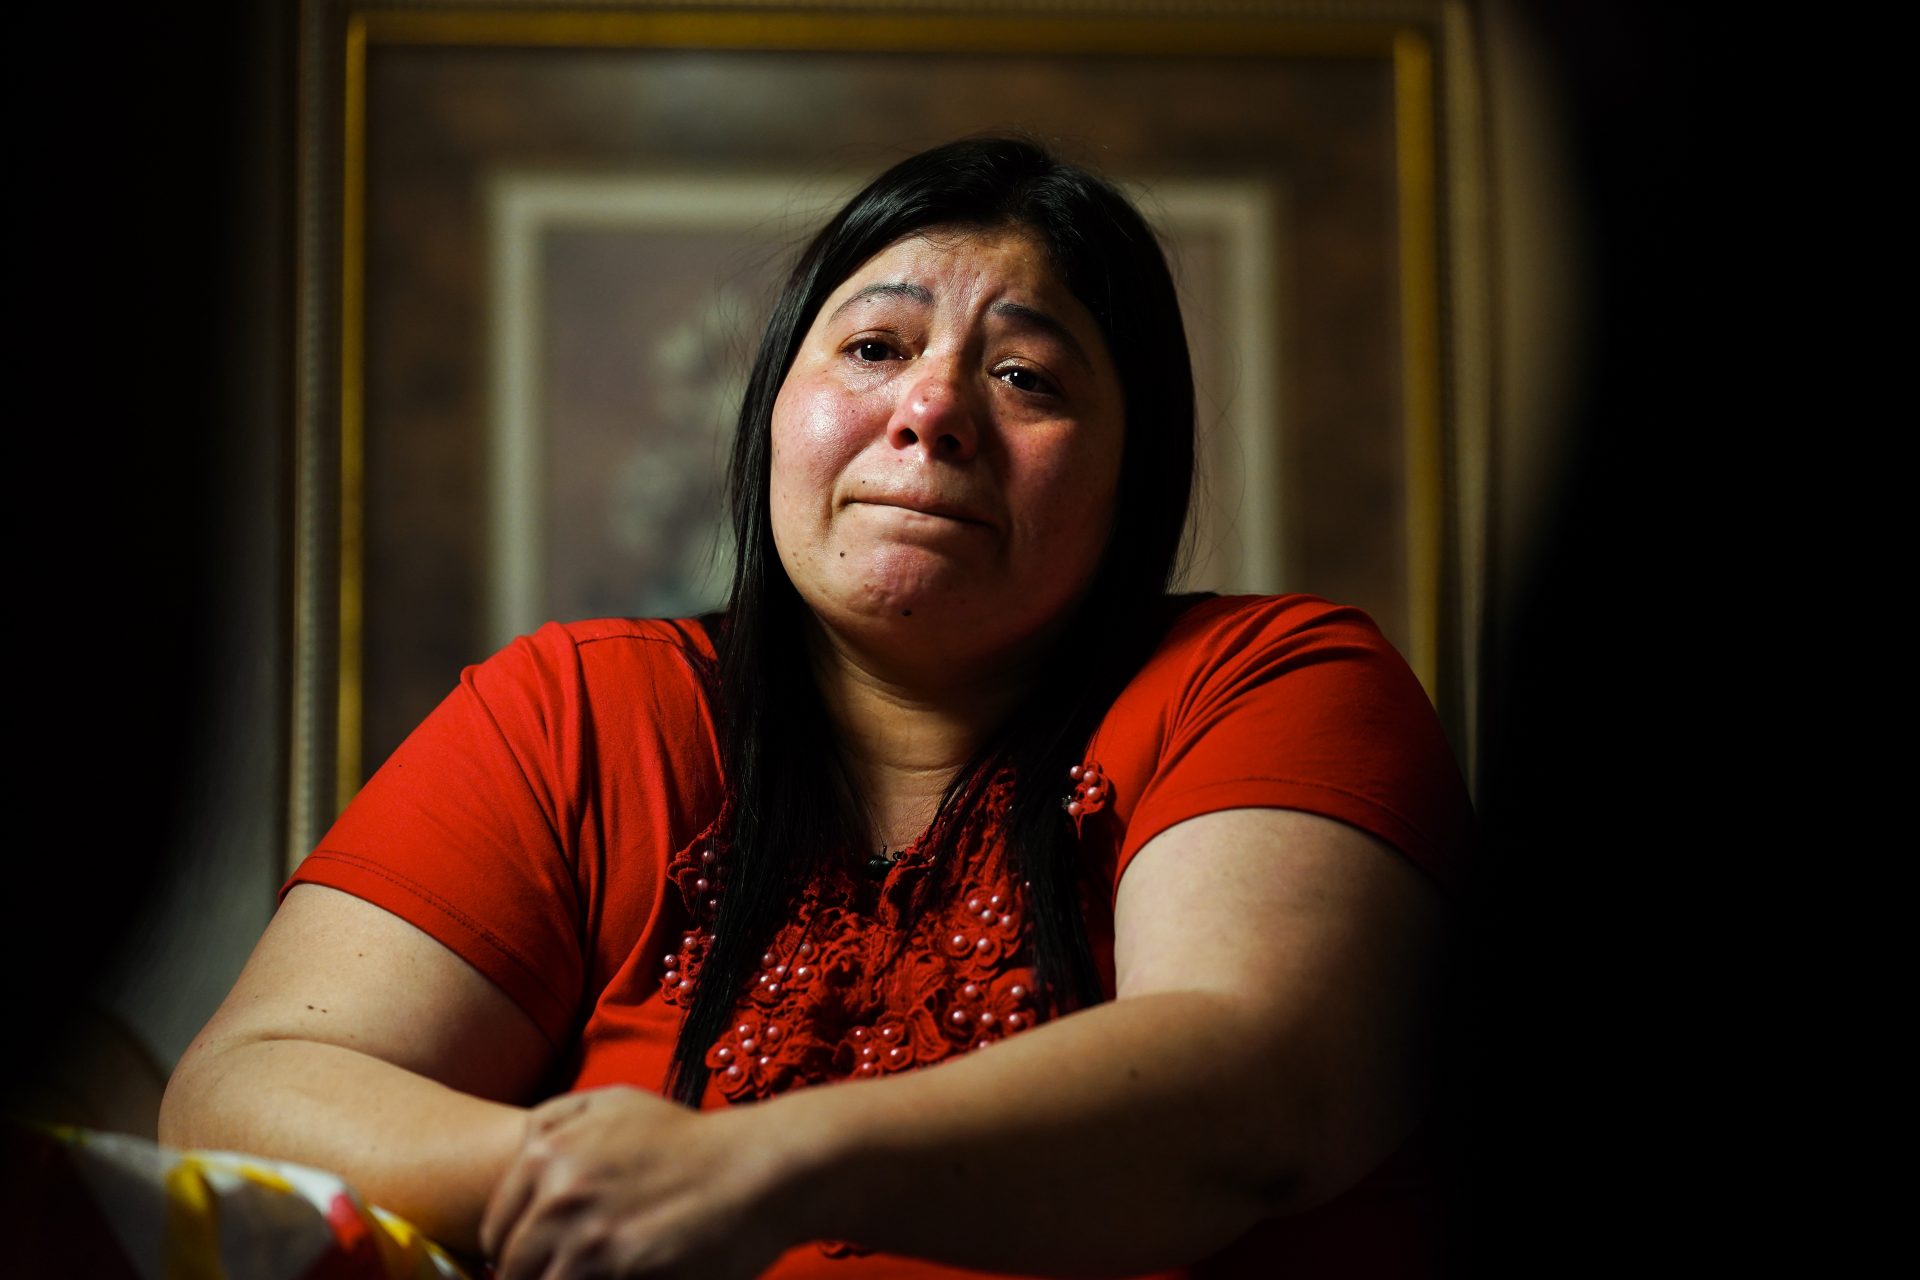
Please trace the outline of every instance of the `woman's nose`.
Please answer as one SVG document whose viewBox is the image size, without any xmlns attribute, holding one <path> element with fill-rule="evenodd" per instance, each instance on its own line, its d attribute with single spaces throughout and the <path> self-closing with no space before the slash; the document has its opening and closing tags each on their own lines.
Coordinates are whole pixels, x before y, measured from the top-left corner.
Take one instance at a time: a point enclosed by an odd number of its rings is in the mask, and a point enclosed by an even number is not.
<svg viewBox="0 0 1920 1280">
<path fill-rule="evenodd" d="M 972 457 L 979 446 L 977 407 L 972 402 L 958 372 L 953 366 L 929 363 L 907 385 L 888 426 L 888 441 L 897 449 L 925 449 L 931 456 L 951 461 L 963 461 Z"/>
</svg>

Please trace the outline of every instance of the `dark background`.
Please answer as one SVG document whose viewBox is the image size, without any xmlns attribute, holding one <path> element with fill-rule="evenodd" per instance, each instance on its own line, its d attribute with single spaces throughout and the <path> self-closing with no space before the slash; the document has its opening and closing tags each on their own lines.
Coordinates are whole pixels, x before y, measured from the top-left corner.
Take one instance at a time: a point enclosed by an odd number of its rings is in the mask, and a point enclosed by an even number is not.
<svg viewBox="0 0 1920 1280">
<path fill-rule="evenodd" d="M 1702 20 L 1665 4 L 1582 1 L 1523 7 L 1563 104 L 1594 284 L 1585 356 L 1568 424 L 1572 448 L 1541 527 L 1540 559 L 1490 642 L 1482 807 L 1486 843 L 1461 1115 L 1472 1142 L 1461 1182 L 1471 1198 L 1480 1272 L 1563 1274 L 1636 1258 L 1639 1234 L 1676 1211 L 1671 1118 L 1684 1113 L 1693 949 L 1714 925 L 1673 906 L 1719 851 L 1700 843 L 1696 824 L 1652 821 L 1649 804 L 1672 798 L 1700 747 L 1691 718 L 1715 655 L 1696 597 L 1722 554 L 1703 538 L 1704 460 L 1723 445 L 1701 381 L 1722 338 L 1706 320 L 1717 246 L 1706 133 L 1709 55 Z M 24 214 L 8 239 L 13 305 L 14 718 L 24 761 L 13 788 L 19 824 L 3 924 L 8 1005 L 18 1032 L 8 1080 L 57 1040 L 65 1011 L 126 938 L 185 843 L 189 810 L 218 754 L 207 715 L 223 643 L 205 620 L 222 616 L 234 512 L 261 495 L 236 492 L 238 462 L 290 421 L 293 6 L 226 2 L 16 18 L 13 207 Z M 271 382 L 283 413 L 261 421 L 230 392 L 236 372 Z"/>
</svg>

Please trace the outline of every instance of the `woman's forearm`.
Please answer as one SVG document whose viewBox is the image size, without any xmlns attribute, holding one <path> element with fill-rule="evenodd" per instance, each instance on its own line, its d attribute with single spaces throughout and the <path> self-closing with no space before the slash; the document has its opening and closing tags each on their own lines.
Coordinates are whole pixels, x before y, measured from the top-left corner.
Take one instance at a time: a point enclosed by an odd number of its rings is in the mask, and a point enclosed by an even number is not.
<svg viewBox="0 0 1920 1280">
<path fill-rule="evenodd" d="M 1339 1190 L 1326 1184 L 1321 1100 L 1303 1095 L 1278 1054 L 1261 1052 L 1251 1021 L 1227 998 L 1194 993 L 1165 993 L 1111 1002 L 1060 1019 L 958 1060 L 900 1075 L 795 1093 L 765 1104 L 763 1129 L 783 1147 L 789 1171 L 782 1185 L 801 1237 L 841 1240 L 960 1265 L 1065 1275 L 1130 1273 L 1191 1262 L 1231 1242 L 1261 1218 Z"/>
<path fill-rule="evenodd" d="M 169 1084 L 160 1116 L 160 1140 L 175 1146 L 241 1150 L 322 1168 L 345 1177 L 366 1199 L 405 1217 L 436 1240 L 458 1250 L 476 1252 L 478 1224 L 489 1193 L 520 1144 L 524 1109 L 473 1097 L 392 1064 L 345 1047 L 295 1039 L 259 1039 L 225 1046 L 196 1046 Z"/>
</svg>

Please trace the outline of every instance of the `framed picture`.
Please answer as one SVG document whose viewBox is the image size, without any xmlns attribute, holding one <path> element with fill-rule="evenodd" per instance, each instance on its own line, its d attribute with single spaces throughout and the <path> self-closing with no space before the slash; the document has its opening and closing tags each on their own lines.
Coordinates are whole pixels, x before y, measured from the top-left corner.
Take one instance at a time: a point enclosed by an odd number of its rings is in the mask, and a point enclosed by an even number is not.
<svg viewBox="0 0 1920 1280">
<path fill-rule="evenodd" d="M 303 857 L 347 799 L 471 663 L 548 618 L 695 613 L 721 604 L 731 554 L 719 486 L 745 369 L 788 261 L 830 211 L 884 166 L 919 148 L 966 134 L 1011 130 L 1035 136 L 1127 187 L 1163 233 L 1180 287 L 1200 394 L 1202 476 L 1190 539 L 1189 590 L 1312 592 L 1366 607 L 1415 666 L 1470 762 L 1486 415 L 1471 43 L 1459 6 L 1442 3 L 1352 6 L 1079 4 L 1039 17 L 997 6 L 604 5 L 478 7 L 312 0 L 304 14 L 295 652 L 289 858 Z"/>
</svg>

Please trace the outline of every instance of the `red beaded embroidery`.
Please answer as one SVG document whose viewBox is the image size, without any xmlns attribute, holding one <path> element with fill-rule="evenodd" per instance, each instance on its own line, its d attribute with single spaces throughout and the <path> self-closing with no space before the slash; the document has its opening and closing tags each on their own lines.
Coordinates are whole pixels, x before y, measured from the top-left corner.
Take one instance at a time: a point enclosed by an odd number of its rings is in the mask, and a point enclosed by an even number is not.
<svg viewBox="0 0 1920 1280">
<path fill-rule="evenodd" d="M 1074 784 L 1072 791 L 1062 799 L 1062 806 L 1074 823 L 1076 832 L 1080 831 L 1085 817 L 1104 808 L 1111 797 L 1111 786 L 1098 762 L 1090 760 L 1069 769 L 1069 778 Z"/>
<path fill-rule="evenodd" d="M 992 1044 L 1041 1020 L 1024 951 L 1024 901 L 1007 868 L 1003 822 L 1012 794 L 1005 778 L 989 783 L 982 802 L 959 805 L 951 848 L 960 863 L 951 870 L 936 865 L 927 836 L 904 852 L 883 885 L 864 889 L 876 899 L 870 912 L 853 909 L 862 889 L 842 866 L 806 888 L 793 914 L 762 958 L 761 969 L 737 1006 L 731 1028 L 705 1054 L 716 1085 L 730 1102 L 744 1102 L 813 1083 L 891 1074 Z M 721 889 L 724 848 L 705 836 L 673 859 L 668 870 L 694 923 L 682 936 L 680 950 L 663 958 L 662 995 L 673 1006 L 687 1008 L 710 945 L 710 929 Z"/>
</svg>

